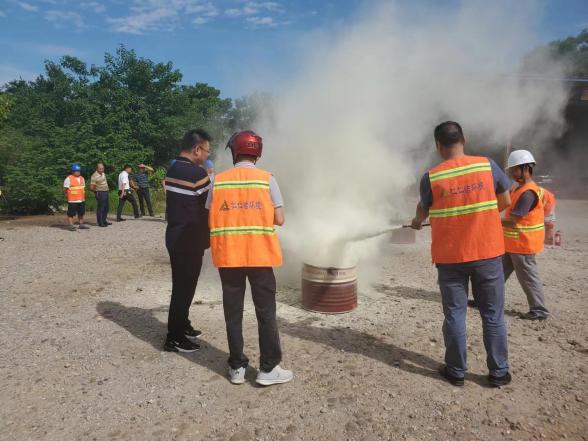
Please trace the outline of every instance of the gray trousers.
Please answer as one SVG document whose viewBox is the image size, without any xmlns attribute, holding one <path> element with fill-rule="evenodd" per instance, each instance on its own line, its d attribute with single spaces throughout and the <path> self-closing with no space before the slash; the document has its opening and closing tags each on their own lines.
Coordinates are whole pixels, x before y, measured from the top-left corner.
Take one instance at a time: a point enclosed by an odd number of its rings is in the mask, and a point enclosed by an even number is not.
<svg viewBox="0 0 588 441">
<path fill-rule="evenodd" d="M 530 311 L 542 317 L 548 317 L 550 313 L 545 305 L 545 301 L 542 282 L 539 275 L 535 254 L 527 254 L 505 253 L 503 260 L 503 265 L 505 282 L 514 271 L 521 286 L 527 297 Z"/>
</svg>

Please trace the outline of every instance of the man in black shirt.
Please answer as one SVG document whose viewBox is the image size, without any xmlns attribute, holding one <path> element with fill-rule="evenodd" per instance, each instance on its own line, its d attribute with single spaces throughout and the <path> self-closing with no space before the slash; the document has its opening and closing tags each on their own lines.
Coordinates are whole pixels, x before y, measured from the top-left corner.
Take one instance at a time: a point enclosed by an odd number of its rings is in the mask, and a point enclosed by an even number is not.
<svg viewBox="0 0 588 441">
<path fill-rule="evenodd" d="M 172 272 L 172 291 L 168 319 L 168 332 L 164 349 L 173 352 L 195 352 L 201 347 L 193 340 L 201 335 L 201 331 L 193 329 L 189 319 L 189 309 L 193 299 L 202 264 L 202 259 L 205 249 L 209 248 L 208 210 L 204 207 L 210 187 L 210 179 L 205 169 L 200 166 L 208 158 L 211 138 L 208 133 L 200 129 L 187 131 L 182 141 L 181 152 L 167 173 L 165 178 L 167 227 L 166 232 L 166 247 L 169 253 Z"/>
</svg>

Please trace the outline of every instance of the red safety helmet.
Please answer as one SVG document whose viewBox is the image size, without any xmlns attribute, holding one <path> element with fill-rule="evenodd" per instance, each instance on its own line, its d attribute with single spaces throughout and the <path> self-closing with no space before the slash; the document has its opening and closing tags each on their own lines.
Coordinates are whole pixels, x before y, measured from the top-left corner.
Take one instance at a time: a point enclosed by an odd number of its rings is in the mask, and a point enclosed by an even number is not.
<svg viewBox="0 0 588 441">
<path fill-rule="evenodd" d="M 234 133 L 229 140 L 226 147 L 231 149 L 234 162 L 239 155 L 253 156 L 258 158 L 261 157 L 263 145 L 262 142 L 262 138 L 253 131 L 248 130 Z"/>
</svg>

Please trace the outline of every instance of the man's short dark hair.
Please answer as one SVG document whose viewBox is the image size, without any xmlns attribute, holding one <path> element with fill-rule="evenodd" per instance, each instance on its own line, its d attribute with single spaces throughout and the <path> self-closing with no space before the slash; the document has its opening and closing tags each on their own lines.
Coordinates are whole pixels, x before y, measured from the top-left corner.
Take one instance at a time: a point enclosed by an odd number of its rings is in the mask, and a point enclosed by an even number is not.
<svg viewBox="0 0 588 441">
<path fill-rule="evenodd" d="M 181 147 L 182 151 L 190 151 L 196 146 L 200 145 L 207 141 L 211 143 L 212 139 L 211 137 L 204 129 L 194 129 L 187 131 L 182 140 Z"/>
<path fill-rule="evenodd" d="M 123 171 L 124 170 L 128 168 L 132 168 L 133 167 L 129 164 L 125 164 L 123 167 Z"/>
<path fill-rule="evenodd" d="M 462 128 L 459 123 L 452 121 L 447 121 L 440 124 L 436 127 L 434 131 L 434 135 L 435 141 L 439 143 L 443 147 L 450 147 L 458 143 L 465 144 L 465 139 Z"/>
</svg>

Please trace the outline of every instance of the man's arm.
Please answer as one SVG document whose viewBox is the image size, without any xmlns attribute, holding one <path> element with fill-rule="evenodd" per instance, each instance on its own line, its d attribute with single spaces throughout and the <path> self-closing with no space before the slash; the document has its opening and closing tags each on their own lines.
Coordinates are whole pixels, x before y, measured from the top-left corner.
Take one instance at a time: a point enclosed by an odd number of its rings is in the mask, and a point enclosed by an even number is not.
<svg viewBox="0 0 588 441">
<path fill-rule="evenodd" d="M 283 198 L 277 181 L 273 175 L 270 178 L 270 195 L 274 208 L 274 225 L 281 226 L 284 224 L 285 220 L 283 206 Z"/>
<path fill-rule="evenodd" d="M 510 192 L 506 191 L 499 194 L 497 194 L 498 208 L 499 212 L 501 212 L 507 208 L 511 205 L 511 199 Z"/>
<path fill-rule="evenodd" d="M 417 204 L 415 216 L 411 223 L 411 228 L 418 230 L 422 229 L 422 223 L 428 218 L 429 214 L 429 209 L 433 202 L 433 198 L 429 175 L 426 172 L 421 179 L 420 186 L 420 200 L 418 204 Z"/>
<path fill-rule="evenodd" d="M 274 209 L 274 225 L 282 226 L 284 224 L 285 220 L 283 207 L 279 207 Z"/>
<path fill-rule="evenodd" d="M 122 199 L 124 198 L 125 194 L 125 184 L 127 181 L 126 182 L 124 177 L 121 179 L 119 179 L 119 189 L 120 193 L 119 198 Z M 128 176 L 127 179 L 128 181 Z"/>
<path fill-rule="evenodd" d="M 69 178 L 68 176 L 64 181 L 64 185 L 63 183 L 64 188 L 63 190 L 65 195 L 67 196 L 68 194 L 69 189 L 70 185 Z"/>
<path fill-rule="evenodd" d="M 154 168 L 151 167 L 147 165 L 145 165 L 145 169 L 149 172 L 154 172 Z"/>
<path fill-rule="evenodd" d="M 411 223 L 411 228 L 418 230 L 422 230 L 422 223 L 428 218 L 429 214 L 429 208 L 423 206 L 421 202 L 420 201 L 417 205 L 416 209 L 416 213 Z"/>
</svg>

